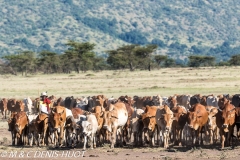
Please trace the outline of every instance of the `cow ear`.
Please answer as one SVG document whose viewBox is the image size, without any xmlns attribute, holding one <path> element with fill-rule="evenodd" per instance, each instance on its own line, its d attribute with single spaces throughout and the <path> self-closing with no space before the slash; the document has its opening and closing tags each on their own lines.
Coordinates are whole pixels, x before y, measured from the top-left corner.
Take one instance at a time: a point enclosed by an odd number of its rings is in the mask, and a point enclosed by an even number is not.
<svg viewBox="0 0 240 160">
<path fill-rule="evenodd" d="M 208 115 L 212 114 L 211 113 L 211 112 L 207 110 Z"/>
</svg>

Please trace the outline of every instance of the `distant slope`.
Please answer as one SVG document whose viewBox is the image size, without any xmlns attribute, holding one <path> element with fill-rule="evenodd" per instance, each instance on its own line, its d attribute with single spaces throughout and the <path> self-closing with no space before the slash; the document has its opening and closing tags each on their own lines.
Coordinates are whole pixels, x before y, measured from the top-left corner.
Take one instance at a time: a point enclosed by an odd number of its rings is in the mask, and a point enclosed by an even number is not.
<svg viewBox="0 0 240 160">
<path fill-rule="evenodd" d="M 65 45 L 68 39 L 80 41 L 88 41 L 97 44 L 95 51 L 101 55 L 105 50 L 114 49 L 124 44 L 133 43 L 142 44 L 155 43 L 159 45 L 158 53 L 163 54 L 167 54 L 180 60 L 186 61 L 186 56 L 190 54 L 203 54 L 217 56 L 217 60 L 227 59 L 233 54 L 240 53 L 239 45 L 240 39 L 240 29 L 239 25 L 240 19 L 240 1 L 235 0 L 231 1 L 223 0 L 147 0 L 120 0 L 96 0 L 92 1 L 88 0 L 54 0 L 48 1 L 26 0 L 22 1 L 14 0 L 9 1 L 3 0 L 0 3 L 0 22 L 1 26 L 0 31 L 0 54 L 5 55 L 11 53 L 15 53 L 21 50 L 32 50 L 38 52 L 42 50 L 52 50 L 60 53 L 67 49 Z"/>
</svg>

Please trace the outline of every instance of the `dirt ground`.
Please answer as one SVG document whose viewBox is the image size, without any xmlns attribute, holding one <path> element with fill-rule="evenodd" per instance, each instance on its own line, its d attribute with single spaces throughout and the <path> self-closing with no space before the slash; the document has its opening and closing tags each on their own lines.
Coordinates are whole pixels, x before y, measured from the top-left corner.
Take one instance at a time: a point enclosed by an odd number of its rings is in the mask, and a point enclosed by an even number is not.
<svg viewBox="0 0 240 160">
<path fill-rule="evenodd" d="M 173 160 L 180 159 L 184 160 L 201 159 L 229 159 L 234 160 L 240 159 L 240 147 L 238 144 L 235 148 L 227 147 L 223 150 L 220 149 L 220 143 L 213 146 L 209 145 L 205 145 L 200 147 L 194 147 L 189 145 L 181 147 L 171 146 L 168 150 L 161 147 L 136 147 L 128 146 L 121 148 L 110 149 L 108 144 L 104 145 L 104 147 L 98 147 L 92 150 L 89 148 L 85 151 L 82 150 L 82 146 L 78 146 L 75 148 L 55 148 L 52 146 L 47 147 L 43 147 L 17 146 L 11 146 L 11 137 L 10 133 L 7 129 L 7 122 L 5 119 L 1 119 L 0 124 L 0 160 L 7 160 L 14 159 L 18 160 L 22 159 L 27 160 L 59 159 L 57 160 L 68 159 L 72 160 L 77 159 L 109 160 L 107 159 L 122 160 Z"/>
</svg>

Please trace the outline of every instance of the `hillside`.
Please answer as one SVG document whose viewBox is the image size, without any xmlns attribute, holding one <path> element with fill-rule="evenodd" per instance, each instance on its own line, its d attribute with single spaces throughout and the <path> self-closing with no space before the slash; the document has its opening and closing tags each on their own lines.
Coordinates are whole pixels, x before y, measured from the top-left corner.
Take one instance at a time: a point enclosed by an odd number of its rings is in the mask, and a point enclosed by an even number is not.
<svg viewBox="0 0 240 160">
<path fill-rule="evenodd" d="M 67 49 L 65 43 L 70 39 L 82 42 L 88 41 L 96 44 L 95 51 L 99 54 L 104 54 L 104 50 L 115 49 L 124 44 L 133 43 L 142 44 L 154 43 L 159 45 L 158 54 L 166 54 L 186 62 L 186 56 L 190 54 L 203 54 L 216 56 L 218 60 L 226 60 L 232 55 L 240 52 L 239 44 L 240 40 L 240 29 L 239 25 L 240 19 L 240 1 L 235 0 L 231 1 L 223 0 L 180 0 L 176 1 L 172 0 L 133 0 L 124 0 L 120 1 L 116 0 L 96 0 L 92 1 L 86 0 L 54 0 L 48 1 L 26 0 L 22 1 L 14 0 L 8 1 L 4 0 L 0 2 L 0 22 L 1 26 L 0 31 L 0 55 L 6 55 L 12 53 L 16 53 L 22 50 L 31 50 L 37 52 L 44 50 L 51 50 L 60 53 Z"/>
</svg>

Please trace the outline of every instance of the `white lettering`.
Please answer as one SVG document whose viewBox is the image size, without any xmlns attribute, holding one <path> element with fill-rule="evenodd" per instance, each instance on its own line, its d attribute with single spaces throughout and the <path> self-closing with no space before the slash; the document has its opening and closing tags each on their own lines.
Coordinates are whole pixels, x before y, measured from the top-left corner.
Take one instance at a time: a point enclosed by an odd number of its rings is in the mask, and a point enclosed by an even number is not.
<svg viewBox="0 0 240 160">
<path fill-rule="evenodd" d="M 17 151 L 13 152 L 12 150 L 9 155 L 9 158 L 12 158 L 17 156 Z"/>
<path fill-rule="evenodd" d="M 34 158 L 39 157 L 41 156 L 41 152 L 40 151 L 36 151 L 34 155 Z"/>
<path fill-rule="evenodd" d="M 30 157 L 29 154 L 30 153 L 34 151 L 30 151 L 27 153 L 27 157 Z"/>
<path fill-rule="evenodd" d="M 66 158 L 68 154 L 68 151 L 66 151 L 66 153 L 65 153 L 64 150 L 61 157 L 63 157 L 65 155 Z M 65 153 L 65 154 L 64 153 Z"/>
</svg>

